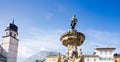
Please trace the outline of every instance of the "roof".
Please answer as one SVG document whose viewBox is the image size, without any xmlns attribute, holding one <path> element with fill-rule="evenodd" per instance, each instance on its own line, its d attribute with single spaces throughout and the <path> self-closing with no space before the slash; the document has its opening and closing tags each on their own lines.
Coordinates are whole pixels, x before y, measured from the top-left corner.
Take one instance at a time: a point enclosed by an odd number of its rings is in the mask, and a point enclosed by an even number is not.
<svg viewBox="0 0 120 62">
<path fill-rule="evenodd" d="M 18 28 L 14 23 L 13 21 L 11 24 L 10 22 L 7 26 L 7 29 L 5 30 L 10 30 L 11 29 L 17 32 L 18 30 Z"/>
<path fill-rule="evenodd" d="M 97 55 L 82 55 L 85 57 L 100 57 Z"/>
<path fill-rule="evenodd" d="M 114 53 L 114 57 L 120 57 L 120 54 L 116 53 L 115 55 Z"/>
<path fill-rule="evenodd" d="M 47 58 L 57 58 L 65 56 L 63 55 L 59 54 L 61 55 L 57 54 L 59 55 L 55 54 L 51 54 L 53 55 L 48 55 Z"/>
<path fill-rule="evenodd" d="M 48 55 L 47 58 L 59 58 L 59 55 Z"/>
<path fill-rule="evenodd" d="M 105 47 L 107 48 L 95 48 L 95 50 L 115 50 L 115 48 Z"/>
</svg>

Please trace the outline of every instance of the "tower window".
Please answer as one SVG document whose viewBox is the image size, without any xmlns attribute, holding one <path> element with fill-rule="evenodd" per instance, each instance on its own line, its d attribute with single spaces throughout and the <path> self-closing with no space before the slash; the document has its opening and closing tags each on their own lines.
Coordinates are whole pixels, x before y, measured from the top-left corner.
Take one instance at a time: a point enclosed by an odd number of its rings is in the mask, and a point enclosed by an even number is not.
<svg viewBox="0 0 120 62">
<path fill-rule="evenodd" d="M 10 32 L 10 36 L 12 36 L 12 32 Z"/>
<path fill-rule="evenodd" d="M 8 34 L 10 33 L 6 32 L 6 36 L 10 35 Z"/>
<path fill-rule="evenodd" d="M 16 38 L 16 34 L 14 34 L 15 39 Z"/>
</svg>

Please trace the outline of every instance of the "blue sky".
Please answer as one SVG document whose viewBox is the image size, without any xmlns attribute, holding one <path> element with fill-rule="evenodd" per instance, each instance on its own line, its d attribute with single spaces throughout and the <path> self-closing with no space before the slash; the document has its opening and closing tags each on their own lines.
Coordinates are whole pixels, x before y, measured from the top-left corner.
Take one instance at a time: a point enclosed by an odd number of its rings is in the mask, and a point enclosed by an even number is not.
<svg viewBox="0 0 120 62">
<path fill-rule="evenodd" d="M 65 51 L 66 47 L 62 46 L 60 40 L 59 41 L 60 35 L 69 30 L 71 18 L 75 13 L 78 20 L 76 27 L 77 30 L 85 34 L 86 38 L 86 39 L 83 45 L 77 48 L 82 48 L 84 54 L 88 54 L 92 53 L 95 45 L 97 45 L 100 47 L 105 47 L 108 45 L 109 45 L 116 48 L 116 52 L 120 52 L 120 47 L 119 49 L 120 43 L 119 45 L 120 39 L 119 41 L 120 33 L 120 27 L 119 29 L 120 23 L 120 1 L 118 0 L 0 0 L 0 36 L 3 36 L 4 34 L 4 29 L 5 29 L 7 24 L 13 21 L 12 20 L 14 17 L 15 23 L 19 28 L 19 35 L 18 37 L 20 41 L 19 42 L 19 51 L 18 56 L 21 57 L 28 57 L 42 50 L 58 51 L 62 53 L 63 53 L 67 52 Z M 3 39 L 1 38 L 0 38 L 1 40 Z M 87 48 L 87 52 L 86 50 Z"/>
</svg>

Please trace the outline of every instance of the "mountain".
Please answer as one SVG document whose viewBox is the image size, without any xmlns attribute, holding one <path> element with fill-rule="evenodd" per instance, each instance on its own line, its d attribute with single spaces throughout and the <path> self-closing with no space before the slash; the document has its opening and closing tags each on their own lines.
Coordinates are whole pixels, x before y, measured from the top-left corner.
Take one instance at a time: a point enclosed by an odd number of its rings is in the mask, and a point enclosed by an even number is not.
<svg viewBox="0 0 120 62">
<path fill-rule="evenodd" d="M 37 60 L 41 60 L 41 61 L 45 60 L 46 56 L 52 54 L 59 54 L 56 52 L 44 51 L 40 51 L 40 52 L 36 54 L 31 56 L 24 61 L 27 62 L 35 62 Z"/>
</svg>

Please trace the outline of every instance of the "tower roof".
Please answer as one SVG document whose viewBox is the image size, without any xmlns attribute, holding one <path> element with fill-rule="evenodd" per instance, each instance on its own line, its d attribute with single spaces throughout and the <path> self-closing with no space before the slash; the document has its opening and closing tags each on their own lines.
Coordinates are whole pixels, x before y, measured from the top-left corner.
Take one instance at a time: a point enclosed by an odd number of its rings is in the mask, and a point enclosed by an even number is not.
<svg viewBox="0 0 120 62">
<path fill-rule="evenodd" d="M 14 18 L 11 24 L 10 22 L 7 26 L 7 29 L 5 30 L 11 29 L 17 32 L 18 31 L 18 27 L 14 24 Z"/>
</svg>

